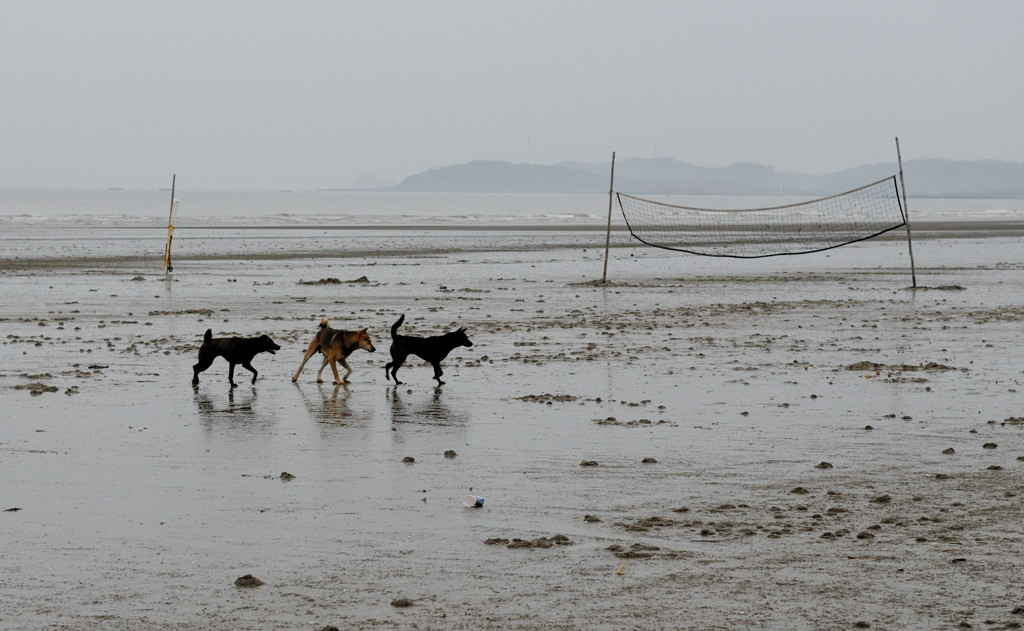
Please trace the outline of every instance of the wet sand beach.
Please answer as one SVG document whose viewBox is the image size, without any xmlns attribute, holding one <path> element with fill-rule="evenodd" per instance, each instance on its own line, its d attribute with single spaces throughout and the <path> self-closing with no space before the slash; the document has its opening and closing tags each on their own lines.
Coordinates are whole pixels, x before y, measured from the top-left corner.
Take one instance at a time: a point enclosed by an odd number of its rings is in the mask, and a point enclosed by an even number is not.
<svg viewBox="0 0 1024 631">
<path fill-rule="evenodd" d="M 1009 222 L 926 223 L 914 229 L 917 289 L 912 291 L 906 245 L 896 235 L 819 254 L 756 260 L 712 259 L 641 247 L 615 231 L 607 284 L 601 282 L 605 234 L 576 227 L 440 228 L 204 229 L 177 233 L 173 275 L 160 271 L 164 235 L 153 229 L 24 228 L 1 240 L 0 459 L 0 628 L 7 629 L 713 629 L 1013 629 L 1024 625 L 1024 403 L 1019 340 L 1024 312 L 1023 226 Z M 338 329 L 369 328 L 378 352 L 355 351 L 350 384 L 315 383 L 317 360 L 293 384 L 290 379 L 323 316 Z M 465 326 L 475 346 L 456 349 L 444 363 L 446 385 L 436 387 L 429 365 L 410 357 L 397 386 L 385 380 L 390 325 L 404 312 L 406 334 L 434 335 Z M 269 334 L 283 349 L 256 357 L 257 383 L 239 366 L 232 390 L 221 358 L 191 386 L 192 364 L 207 327 L 217 336 Z M 462 506 L 467 493 L 486 498 L 479 509 Z"/>
</svg>

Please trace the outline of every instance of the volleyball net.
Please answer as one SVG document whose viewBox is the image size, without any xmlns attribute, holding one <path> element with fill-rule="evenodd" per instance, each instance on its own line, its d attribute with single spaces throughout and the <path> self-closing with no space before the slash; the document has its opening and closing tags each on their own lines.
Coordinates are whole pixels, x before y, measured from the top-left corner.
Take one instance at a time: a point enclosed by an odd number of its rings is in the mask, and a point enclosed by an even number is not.
<svg viewBox="0 0 1024 631">
<path fill-rule="evenodd" d="M 718 209 L 687 207 L 621 193 L 615 193 L 626 223 L 633 237 L 650 246 L 706 256 L 741 258 L 757 258 L 818 252 L 873 238 L 906 225 L 908 217 L 900 201 L 896 175 L 842 193 L 799 203 L 773 207 L 740 209 Z"/>
</svg>

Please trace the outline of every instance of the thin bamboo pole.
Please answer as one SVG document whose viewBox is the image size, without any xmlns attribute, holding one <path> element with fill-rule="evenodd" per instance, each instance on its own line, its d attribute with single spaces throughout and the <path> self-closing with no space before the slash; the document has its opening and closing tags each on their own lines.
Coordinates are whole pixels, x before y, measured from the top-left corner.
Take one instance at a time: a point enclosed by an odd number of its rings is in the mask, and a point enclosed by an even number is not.
<svg viewBox="0 0 1024 631">
<path fill-rule="evenodd" d="M 170 207 L 169 214 L 167 243 L 165 247 L 164 272 L 166 274 L 174 270 L 171 264 L 171 246 L 174 228 L 175 202 L 175 194 L 176 174 L 172 174 L 172 183 Z"/>
<path fill-rule="evenodd" d="M 605 255 L 602 283 L 607 283 L 607 276 L 610 242 L 610 235 L 612 215 L 613 200 L 614 182 L 615 158 L 615 153 L 613 150 L 611 161 L 611 165 L 608 208 Z"/>
<path fill-rule="evenodd" d="M 902 192 L 904 217 L 907 236 L 908 249 L 911 267 L 912 281 L 912 288 L 917 288 L 916 277 L 916 270 L 912 246 L 911 231 L 904 179 L 904 175 L 899 140 L 896 136 L 895 141 L 896 145 L 899 169 L 900 185 Z"/>
</svg>

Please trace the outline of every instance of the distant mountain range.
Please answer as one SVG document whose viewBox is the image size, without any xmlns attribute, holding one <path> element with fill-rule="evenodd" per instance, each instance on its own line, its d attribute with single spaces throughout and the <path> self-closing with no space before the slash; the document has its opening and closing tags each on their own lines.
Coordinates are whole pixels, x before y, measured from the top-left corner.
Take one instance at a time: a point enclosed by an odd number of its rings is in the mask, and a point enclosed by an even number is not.
<svg viewBox="0 0 1024 631">
<path fill-rule="evenodd" d="M 896 162 L 867 165 L 822 175 L 777 171 L 773 167 L 750 163 L 741 163 L 719 168 L 703 167 L 667 158 L 629 158 L 616 161 L 615 191 L 641 194 L 826 195 L 842 192 L 896 174 L 898 170 Z M 356 188 L 386 191 L 419 192 L 569 193 L 607 193 L 609 186 L 610 163 L 564 162 L 552 165 L 524 164 L 480 160 L 428 170 L 409 176 L 394 186 L 364 186 L 374 180 L 364 176 Z M 1024 164 L 993 160 L 959 161 L 935 159 L 905 161 L 904 172 L 908 196 L 916 197 L 1024 198 Z"/>
</svg>

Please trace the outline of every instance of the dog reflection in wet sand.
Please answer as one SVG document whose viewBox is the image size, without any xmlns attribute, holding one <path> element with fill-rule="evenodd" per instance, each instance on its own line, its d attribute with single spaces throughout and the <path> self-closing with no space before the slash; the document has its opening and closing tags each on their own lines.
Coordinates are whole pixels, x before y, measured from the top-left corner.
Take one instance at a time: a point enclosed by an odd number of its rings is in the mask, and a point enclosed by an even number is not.
<svg viewBox="0 0 1024 631">
<path fill-rule="evenodd" d="M 346 358 L 357 349 L 362 349 L 372 353 L 376 350 L 366 328 L 355 331 L 334 330 L 328 326 L 328 320 L 325 316 L 319 326 L 319 330 L 309 345 L 300 366 L 292 377 L 291 381 L 296 382 L 301 372 L 308 361 L 315 353 L 320 352 L 324 357 L 323 362 L 317 374 L 316 383 L 322 383 L 322 372 L 329 363 L 333 373 L 335 384 L 348 383 L 348 377 L 353 371 Z M 344 378 L 340 378 L 337 366 L 339 361 L 346 370 Z"/>
<path fill-rule="evenodd" d="M 443 373 L 440 364 L 448 355 L 454 349 L 461 346 L 472 348 L 473 344 L 468 338 L 463 328 L 438 336 L 423 337 L 400 335 L 396 332 L 404 321 L 403 313 L 391 327 L 392 344 L 389 351 L 393 360 L 384 367 L 387 380 L 394 378 L 395 384 L 402 384 L 397 378 L 397 371 L 402 365 L 410 354 L 418 356 L 431 364 L 434 370 L 434 377 L 440 386 L 446 383 L 440 379 Z"/>
</svg>

